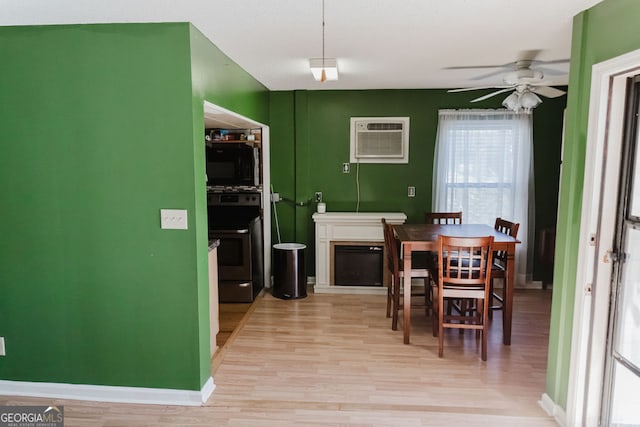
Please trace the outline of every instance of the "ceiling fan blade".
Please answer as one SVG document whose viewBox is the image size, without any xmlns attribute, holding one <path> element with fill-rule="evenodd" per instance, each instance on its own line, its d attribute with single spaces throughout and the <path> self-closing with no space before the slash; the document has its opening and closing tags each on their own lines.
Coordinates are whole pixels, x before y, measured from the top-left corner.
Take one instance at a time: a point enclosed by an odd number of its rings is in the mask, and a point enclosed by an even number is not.
<svg viewBox="0 0 640 427">
<path fill-rule="evenodd" d="M 491 93 L 472 100 L 469 102 L 477 102 L 490 98 L 499 94 L 513 90 L 513 89 L 514 88 L 510 87 L 508 88 L 502 89 Z"/>
<path fill-rule="evenodd" d="M 567 59 L 547 60 L 535 60 L 533 65 L 538 64 L 548 65 L 553 64 L 565 64 L 570 62 L 570 59 L 566 58 Z"/>
<path fill-rule="evenodd" d="M 497 65 L 490 65 L 468 66 L 456 66 L 444 67 L 444 69 L 449 70 L 480 69 L 499 68 L 503 68 L 508 66 L 511 64 L 501 64 Z"/>
<path fill-rule="evenodd" d="M 540 71 L 544 73 L 544 75 L 553 76 L 557 76 L 564 75 L 568 74 L 568 72 L 563 70 L 561 70 L 545 67 L 536 67 L 535 69 Z"/>
<path fill-rule="evenodd" d="M 565 94 L 566 94 L 566 92 L 549 86 L 534 86 L 530 88 L 532 89 L 530 90 L 534 92 L 548 98 L 554 98 L 559 97 Z"/>
<path fill-rule="evenodd" d="M 491 86 L 481 86 L 477 87 L 463 88 L 453 89 L 447 90 L 448 93 L 452 93 L 470 91 L 487 89 L 504 88 L 512 88 L 512 86 L 511 85 L 497 86 L 493 85 Z"/>
<path fill-rule="evenodd" d="M 518 60 L 527 61 L 535 61 L 538 56 L 542 51 L 541 49 L 535 49 L 531 50 L 528 50 L 520 51 L 518 56 Z"/>
<path fill-rule="evenodd" d="M 481 80 L 485 79 L 499 75 L 501 75 L 505 73 L 505 69 L 503 66 L 502 68 L 495 70 L 495 71 L 479 75 L 472 77 L 468 80 Z"/>
</svg>

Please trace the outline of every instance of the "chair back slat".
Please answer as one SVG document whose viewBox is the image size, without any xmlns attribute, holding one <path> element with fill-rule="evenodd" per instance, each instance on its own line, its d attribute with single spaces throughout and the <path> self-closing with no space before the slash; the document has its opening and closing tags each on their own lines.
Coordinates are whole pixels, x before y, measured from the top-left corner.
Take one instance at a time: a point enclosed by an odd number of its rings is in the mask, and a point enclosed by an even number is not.
<svg viewBox="0 0 640 427">
<path fill-rule="evenodd" d="M 495 222 L 494 229 L 498 231 L 513 237 L 517 238 L 518 229 L 520 224 L 509 221 L 498 217 Z M 504 250 L 494 251 L 494 261 L 501 265 L 505 265 L 507 260 L 507 252 Z"/>
<path fill-rule="evenodd" d="M 491 276 L 491 267 L 493 260 L 493 236 L 479 237 L 458 237 L 438 235 L 438 280 L 437 287 L 433 285 L 434 293 L 437 298 L 437 305 L 434 311 L 434 325 L 437 318 L 438 356 L 443 358 L 444 336 L 444 328 L 474 329 L 481 338 L 481 359 L 487 361 L 488 306 Z M 447 303 L 447 309 L 445 313 L 445 299 Z"/>
<path fill-rule="evenodd" d="M 388 267 L 392 274 L 398 271 L 399 265 L 398 255 L 397 250 L 397 246 L 393 232 L 392 225 L 386 222 L 386 220 L 382 217 L 383 230 L 387 261 Z"/>
<path fill-rule="evenodd" d="M 425 212 L 425 224 L 462 224 L 462 211 L 458 212 Z"/>
<path fill-rule="evenodd" d="M 476 288 L 488 288 L 490 271 L 487 267 L 491 265 L 493 240 L 492 236 L 473 238 L 465 238 L 445 236 L 440 235 L 438 239 L 438 262 L 439 286 L 445 288 L 449 286 Z"/>
</svg>

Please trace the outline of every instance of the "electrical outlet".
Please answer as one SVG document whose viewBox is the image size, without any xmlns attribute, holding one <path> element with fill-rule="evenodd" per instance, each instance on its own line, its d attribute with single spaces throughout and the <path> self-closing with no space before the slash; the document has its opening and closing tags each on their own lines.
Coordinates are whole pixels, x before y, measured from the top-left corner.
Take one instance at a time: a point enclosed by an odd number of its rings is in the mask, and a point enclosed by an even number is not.
<svg viewBox="0 0 640 427">
<path fill-rule="evenodd" d="M 408 197 L 415 197 L 416 193 L 416 191 L 415 186 L 408 186 Z"/>
<path fill-rule="evenodd" d="M 4 337 L 0 337 L 0 356 L 5 356 L 6 354 L 5 346 L 5 342 Z"/>
<path fill-rule="evenodd" d="M 315 201 L 318 202 L 322 202 L 323 194 L 322 192 L 315 192 Z"/>
<path fill-rule="evenodd" d="M 181 229 L 185 230 L 188 229 L 187 218 L 187 210 L 175 209 L 160 209 L 161 219 L 161 229 Z"/>
<path fill-rule="evenodd" d="M 280 194 L 278 193 L 271 193 L 271 201 L 275 203 L 276 202 L 280 202 L 281 200 Z"/>
<path fill-rule="evenodd" d="M 343 163 L 342 168 L 342 172 L 345 173 L 350 173 L 350 163 Z"/>
</svg>

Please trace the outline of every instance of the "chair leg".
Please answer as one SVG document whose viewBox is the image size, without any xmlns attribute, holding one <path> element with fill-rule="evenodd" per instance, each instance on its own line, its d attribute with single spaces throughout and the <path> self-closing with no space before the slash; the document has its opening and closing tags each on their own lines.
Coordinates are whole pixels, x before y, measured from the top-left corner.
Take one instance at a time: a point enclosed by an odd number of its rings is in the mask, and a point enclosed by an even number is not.
<svg viewBox="0 0 640 427">
<path fill-rule="evenodd" d="M 391 311 L 393 308 L 393 278 L 391 278 L 391 282 L 387 288 L 387 318 L 391 318 Z"/>
<path fill-rule="evenodd" d="M 394 277 L 392 287 L 393 285 L 393 293 L 392 316 L 392 330 L 397 330 L 399 305 L 399 294 L 400 280 Z"/>
<path fill-rule="evenodd" d="M 444 345 L 443 320 L 444 311 L 443 302 L 443 298 L 439 295 L 438 302 L 438 334 L 439 346 L 438 355 L 441 359 L 443 356 L 443 343 Z"/>
<path fill-rule="evenodd" d="M 484 300 L 475 300 L 476 307 L 478 311 L 478 313 L 476 313 L 476 317 L 478 321 L 484 319 L 484 313 L 486 312 L 484 309 L 484 305 L 480 305 L 481 303 L 484 304 Z M 484 335 L 480 329 L 476 329 L 476 339 L 480 339 Z M 483 320 L 483 324 L 484 326 L 484 322 Z M 486 310 L 489 311 L 490 313 L 490 310 Z"/>
<path fill-rule="evenodd" d="M 494 290 L 494 280 L 492 279 L 491 278 L 490 283 L 489 300 L 488 304 L 489 308 L 488 313 L 488 318 L 492 320 L 493 318 L 493 304 L 494 296 L 493 298 Z"/>
<path fill-rule="evenodd" d="M 483 306 L 482 307 L 482 315 L 481 319 L 482 323 L 482 327 L 481 332 L 482 336 L 481 353 L 481 357 L 483 361 L 487 361 L 487 348 L 488 336 L 487 338 L 488 330 L 488 314 L 491 310 L 489 306 L 488 299 L 482 301 Z"/>
<path fill-rule="evenodd" d="M 424 288 L 425 296 L 424 294 L 425 302 L 425 317 L 429 317 L 433 310 L 433 300 L 431 296 L 431 281 L 430 277 L 425 277 L 424 280 Z"/>
<path fill-rule="evenodd" d="M 432 317 L 432 333 L 434 337 L 438 337 L 438 329 L 439 315 L 440 311 L 439 308 L 439 303 L 435 302 L 438 300 L 437 291 L 435 287 L 432 287 L 432 300 L 433 302 L 431 319 Z"/>
<path fill-rule="evenodd" d="M 460 315 L 465 316 L 465 317 L 470 315 L 472 308 L 471 301 L 473 300 L 467 299 L 461 299 L 460 302 Z M 459 330 L 459 335 L 464 335 L 465 331 L 465 329 L 461 328 Z M 463 324 L 467 323 L 466 319 L 459 322 Z"/>
</svg>

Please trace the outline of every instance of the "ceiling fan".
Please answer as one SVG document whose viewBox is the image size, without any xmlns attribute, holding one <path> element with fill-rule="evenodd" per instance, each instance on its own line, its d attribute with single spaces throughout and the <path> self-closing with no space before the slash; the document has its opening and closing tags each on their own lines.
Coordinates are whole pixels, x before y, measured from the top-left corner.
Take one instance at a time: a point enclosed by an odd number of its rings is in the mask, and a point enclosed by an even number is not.
<svg viewBox="0 0 640 427">
<path fill-rule="evenodd" d="M 528 113 L 543 101 L 537 95 L 549 98 L 557 98 L 567 93 L 551 86 L 549 81 L 545 81 L 543 70 L 550 75 L 560 75 L 565 73 L 557 70 L 539 67 L 533 69 L 531 65 L 567 63 L 569 60 L 541 61 L 522 59 L 508 64 L 492 66 L 478 66 L 451 67 L 447 69 L 493 68 L 498 68 L 498 70 L 485 75 L 477 76 L 472 80 L 478 80 L 504 73 L 503 78 L 504 85 L 483 86 L 448 90 L 450 93 L 494 88 L 498 90 L 472 100 L 469 102 L 478 102 L 506 92 L 512 92 L 503 102 L 504 106 L 516 112 L 524 111 Z"/>
</svg>

